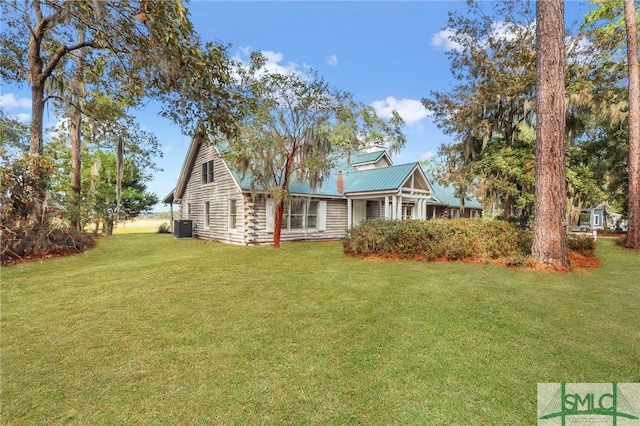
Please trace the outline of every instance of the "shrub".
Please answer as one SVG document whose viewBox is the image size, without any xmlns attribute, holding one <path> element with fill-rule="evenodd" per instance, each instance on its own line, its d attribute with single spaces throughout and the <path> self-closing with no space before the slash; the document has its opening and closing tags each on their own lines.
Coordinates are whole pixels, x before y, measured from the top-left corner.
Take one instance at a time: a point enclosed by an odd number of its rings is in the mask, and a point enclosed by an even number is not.
<svg viewBox="0 0 640 426">
<path fill-rule="evenodd" d="M 90 234 L 65 227 L 52 226 L 51 224 L 45 223 L 41 224 L 15 225 L 11 227 L 0 226 L 0 234 L 2 238 L 2 248 L 0 254 L 0 261 L 3 265 L 25 260 L 82 252 L 95 246 L 95 241 Z"/>
<path fill-rule="evenodd" d="M 585 235 L 577 235 L 569 234 L 567 243 L 568 245 L 568 249 L 581 255 L 589 257 L 594 257 L 595 255 L 596 241 L 591 236 Z"/>
<path fill-rule="evenodd" d="M 171 232 L 169 224 L 165 223 L 161 223 L 163 224 L 160 224 L 157 230 L 157 233 L 162 234 L 167 234 L 171 233 Z"/>
<path fill-rule="evenodd" d="M 387 257 L 399 257 L 405 259 L 421 259 L 432 260 L 443 258 L 450 260 L 493 258 L 506 257 L 518 255 L 527 256 L 530 252 L 531 237 L 525 232 L 517 230 L 513 225 L 500 221 L 468 219 L 449 220 L 445 219 L 422 221 L 391 221 L 376 219 L 366 221 L 349 231 L 343 239 L 343 250 L 345 254 L 353 256 L 366 256 L 375 255 Z"/>
</svg>

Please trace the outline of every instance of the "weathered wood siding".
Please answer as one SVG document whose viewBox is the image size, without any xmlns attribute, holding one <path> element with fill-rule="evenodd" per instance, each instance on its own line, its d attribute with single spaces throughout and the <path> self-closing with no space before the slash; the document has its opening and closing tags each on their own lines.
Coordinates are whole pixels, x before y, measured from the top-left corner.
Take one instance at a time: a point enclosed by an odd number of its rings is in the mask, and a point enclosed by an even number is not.
<svg viewBox="0 0 640 426">
<path fill-rule="evenodd" d="M 312 230 L 301 230 L 291 231 L 283 230 L 281 234 L 281 241 L 286 242 L 304 240 L 332 240 L 342 238 L 345 234 L 347 226 L 347 209 L 346 200 L 342 199 L 330 199 L 326 201 L 326 229 L 322 231 Z M 254 215 L 255 227 L 255 242 L 259 244 L 269 244 L 273 243 L 273 232 L 267 232 L 267 225 L 266 200 L 264 196 L 258 196 L 255 200 L 254 205 L 255 217 Z"/>
<path fill-rule="evenodd" d="M 182 200 L 180 213 L 181 219 L 188 219 L 193 220 L 194 226 L 193 233 L 194 237 L 202 238 L 236 244 L 246 244 L 245 237 L 245 198 L 233 179 L 229 171 L 214 147 L 202 145 L 199 150 L 194 166 L 190 174 Z M 202 184 L 202 164 L 214 159 L 214 175 L 213 182 Z M 229 222 L 229 202 L 233 198 L 236 202 L 238 216 L 236 229 L 230 229 Z M 209 226 L 205 227 L 205 202 L 209 202 Z"/>
</svg>

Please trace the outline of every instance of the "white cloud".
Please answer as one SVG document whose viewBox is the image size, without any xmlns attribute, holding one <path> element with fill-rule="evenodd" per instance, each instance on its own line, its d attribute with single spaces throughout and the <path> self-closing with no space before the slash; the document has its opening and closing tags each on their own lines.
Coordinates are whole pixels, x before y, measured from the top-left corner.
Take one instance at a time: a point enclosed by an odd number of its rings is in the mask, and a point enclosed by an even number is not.
<svg viewBox="0 0 640 426">
<path fill-rule="evenodd" d="M 336 55 L 334 54 L 333 54 L 326 57 L 326 64 L 332 67 L 337 67 L 338 63 L 338 59 Z"/>
<path fill-rule="evenodd" d="M 491 37 L 498 40 L 513 41 L 523 32 L 528 32 L 532 34 L 535 32 L 535 22 L 531 22 L 527 24 L 522 24 L 508 23 L 504 21 L 496 20 L 491 23 Z M 446 28 L 433 35 L 430 42 L 432 46 L 441 48 L 446 51 L 455 50 L 461 51 L 461 45 L 452 39 L 455 34 L 454 30 L 450 28 Z M 476 41 L 482 45 L 486 45 L 487 41 L 486 37 Z M 468 35 L 464 37 L 470 37 Z"/>
<path fill-rule="evenodd" d="M 18 98 L 12 93 L 8 93 L 0 96 L 0 107 L 9 109 L 18 108 L 31 108 L 31 99 L 27 98 Z"/>
<path fill-rule="evenodd" d="M 393 97 L 388 97 L 382 101 L 374 101 L 371 105 L 381 117 L 390 118 L 393 110 L 397 111 L 398 113 L 408 125 L 412 125 L 429 116 L 429 112 L 420 101 L 411 99 L 397 99 Z"/>
<path fill-rule="evenodd" d="M 454 31 L 449 28 L 442 30 L 432 36 L 431 41 L 431 45 L 435 47 L 439 47 L 446 51 L 453 50 L 460 50 L 460 45 L 456 42 L 452 40 L 452 36 L 454 35 Z"/>
<path fill-rule="evenodd" d="M 423 153 L 421 157 L 421 160 L 425 160 L 430 159 L 436 157 L 436 153 L 434 151 L 430 150 L 428 151 Z"/>
<path fill-rule="evenodd" d="M 22 123 L 27 123 L 31 121 L 31 115 L 27 113 L 17 113 L 19 114 L 14 114 L 8 115 L 8 117 Z"/>
<path fill-rule="evenodd" d="M 262 71 L 277 74 L 300 74 L 299 65 L 292 61 L 282 63 L 284 59 L 283 53 L 271 51 L 260 51 L 265 60 Z M 246 66 L 249 62 L 249 58 L 252 51 L 250 46 L 245 47 L 239 47 L 239 51 L 234 55 L 233 59 L 238 62 L 242 66 Z"/>
<path fill-rule="evenodd" d="M 165 146 L 167 147 L 163 147 L 161 150 L 163 154 L 167 154 L 172 151 L 173 146 Z"/>
</svg>

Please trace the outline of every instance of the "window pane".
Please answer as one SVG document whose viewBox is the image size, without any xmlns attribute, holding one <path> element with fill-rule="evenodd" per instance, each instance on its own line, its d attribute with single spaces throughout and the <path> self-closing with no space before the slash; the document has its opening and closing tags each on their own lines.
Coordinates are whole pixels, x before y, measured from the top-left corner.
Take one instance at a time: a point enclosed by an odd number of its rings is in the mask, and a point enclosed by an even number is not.
<svg viewBox="0 0 640 426">
<path fill-rule="evenodd" d="M 317 215 L 318 211 L 318 207 L 319 203 L 318 201 L 310 201 L 308 207 L 308 214 L 311 215 Z"/>
<path fill-rule="evenodd" d="M 230 212 L 230 227 L 231 229 L 235 229 L 237 225 L 236 223 L 237 219 L 237 209 L 236 200 L 230 200 L 230 208 L 229 206 Z"/>
<path fill-rule="evenodd" d="M 211 160 L 207 163 L 208 165 L 208 182 L 213 182 L 214 172 L 214 167 L 213 160 Z"/>
<path fill-rule="evenodd" d="M 303 225 L 303 216 L 301 215 L 292 215 L 290 221 L 290 229 L 302 229 Z"/>
<path fill-rule="evenodd" d="M 300 200 L 292 200 L 291 203 L 291 214 L 293 215 L 295 214 L 300 215 L 304 214 L 304 212 L 305 202 Z"/>
<path fill-rule="evenodd" d="M 317 216 L 308 216 L 307 219 L 307 229 L 316 229 L 317 227 Z"/>
</svg>

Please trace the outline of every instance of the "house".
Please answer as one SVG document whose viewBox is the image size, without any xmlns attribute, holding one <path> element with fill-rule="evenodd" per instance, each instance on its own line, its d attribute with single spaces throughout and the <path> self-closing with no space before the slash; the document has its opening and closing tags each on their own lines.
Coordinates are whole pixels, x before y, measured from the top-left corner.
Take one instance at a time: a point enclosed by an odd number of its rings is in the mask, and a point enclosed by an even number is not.
<svg viewBox="0 0 640 426">
<path fill-rule="evenodd" d="M 578 226 L 570 227 L 587 230 L 608 231 L 614 231 L 618 230 L 626 231 L 626 221 L 623 219 L 621 214 L 612 212 L 609 204 L 605 201 L 594 207 L 581 209 L 581 211 L 578 222 Z"/>
<path fill-rule="evenodd" d="M 441 200 L 434 192 L 434 188 L 418 162 L 394 165 L 387 151 L 379 147 L 370 147 L 353 153 L 342 159 L 317 188 L 312 189 L 307 182 L 292 180 L 289 189 L 291 196 L 285 207 L 280 241 L 339 239 L 345 235 L 346 230 L 369 218 L 404 219 L 422 220 L 442 216 L 444 211 L 454 212 L 456 207 L 451 205 L 449 199 Z M 179 220 L 192 223 L 192 236 L 240 245 L 267 244 L 273 243 L 274 201 L 267 192 L 251 191 L 251 177 L 242 175 L 234 166 L 224 159 L 224 148 L 197 137 L 192 140 L 175 189 L 162 201 L 166 204 L 180 203 Z"/>
</svg>

